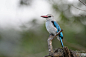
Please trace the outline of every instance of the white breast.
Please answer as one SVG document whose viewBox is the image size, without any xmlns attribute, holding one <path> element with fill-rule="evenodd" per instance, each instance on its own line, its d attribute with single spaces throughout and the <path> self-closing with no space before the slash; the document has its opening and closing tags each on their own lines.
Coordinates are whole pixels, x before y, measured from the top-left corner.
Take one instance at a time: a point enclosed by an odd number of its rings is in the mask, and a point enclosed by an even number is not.
<svg viewBox="0 0 86 57">
<path fill-rule="evenodd" d="M 51 21 L 46 21 L 46 28 L 49 33 L 51 33 L 56 34 L 57 29 L 54 27 Z"/>
</svg>

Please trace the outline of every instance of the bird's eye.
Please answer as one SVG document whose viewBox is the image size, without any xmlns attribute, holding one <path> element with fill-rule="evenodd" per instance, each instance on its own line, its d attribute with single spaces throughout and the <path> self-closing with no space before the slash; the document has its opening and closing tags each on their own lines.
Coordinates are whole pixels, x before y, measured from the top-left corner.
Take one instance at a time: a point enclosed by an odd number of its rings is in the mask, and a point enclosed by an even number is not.
<svg viewBox="0 0 86 57">
<path fill-rule="evenodd" d="M 52 16 L 47 16 L 50 17 Z"/>
</svg>

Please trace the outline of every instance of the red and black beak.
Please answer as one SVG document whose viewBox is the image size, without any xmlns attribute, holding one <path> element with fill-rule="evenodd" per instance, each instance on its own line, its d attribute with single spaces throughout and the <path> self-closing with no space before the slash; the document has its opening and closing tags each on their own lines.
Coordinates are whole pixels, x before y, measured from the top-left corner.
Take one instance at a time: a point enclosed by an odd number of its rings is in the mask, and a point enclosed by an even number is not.
<svg viewBox="0 0 86 57">
<path fill-rule="evenodd" d="M 48 18 L 48 16 L 42 16 L 40 17 L 47 18 Z"/>
</svg>

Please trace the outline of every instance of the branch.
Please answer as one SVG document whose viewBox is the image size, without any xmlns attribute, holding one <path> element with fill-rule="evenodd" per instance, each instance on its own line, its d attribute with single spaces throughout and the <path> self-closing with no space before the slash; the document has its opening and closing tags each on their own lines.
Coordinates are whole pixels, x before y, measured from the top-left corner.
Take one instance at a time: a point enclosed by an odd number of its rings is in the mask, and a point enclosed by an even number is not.
<svg viewBox="0 0 86 57">
<path fill-rule="evenodd" d="M 60 32 L 64 31 L 62 29 L 52 38 L 50 39 L 52 40 L 57 36 L 61 33 Z"/>
<path fill-rule="evenodd" d="M 79 0 L 82 4 L 86 6 L 85 2 L 84 4 L 81 0 Z"/>
<path fill-rule="evenodd" d="M 86 10 L 83 10 L 74 6 L 73 4 L 72 6 L 79 10 L 84 11 L 86 12 Z M 85 2 L 84 4 L 81 0 L 79 0 L 82 4 L 86 6 Z"/>
<path fill-rule="evenodd" d="M 73 4 L 72 6 L 79 10 L 84 11 L 86 12 L 86 10 L 83 10 L 74 6 Z"/>
<path fill-rule="evenodd" d="M 48 55 L 44 57 L 51 56 L 52 56 L 54 52 L 53 51 L 52 40 L 57 36 L 61 33 L 60 32 L 64 31 L 62 30 L 60 30 L 55 36 L 51 35 L 49 37 L 47 43 L 48 41 L 48 47 L 49 55 Z"/>
</svg>

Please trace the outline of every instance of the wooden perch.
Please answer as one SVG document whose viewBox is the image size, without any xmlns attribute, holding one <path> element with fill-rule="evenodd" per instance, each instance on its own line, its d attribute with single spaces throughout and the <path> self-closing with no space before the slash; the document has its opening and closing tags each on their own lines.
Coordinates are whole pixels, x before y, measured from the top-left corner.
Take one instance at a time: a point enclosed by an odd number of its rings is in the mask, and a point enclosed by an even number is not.
<svg viewBox="0 0 86 57">
<path fill-rule="evenodd" d="M 51 35 L 50 35 L 48 39 L 48 43 L 49 55 L 44 56 L 47 57 L 49 57 L 47 56 L 54 57 L 86 57 L 86 56 L 85 56 L 86 54 L 85 52 L 85 55 L 83 55 L 83 53 L 81 53 L 71 50 L 66 47 L 62 48 L 59 48 L 55 50 L 53 50 L 52 41 L 54 38 L 60 34 L 60 32 L 64 31 L 62 30 L 60 30 L 55 36 Z"/>
<path fill-rule="evenodd" d="M 48 39 L 48 43 L 49 55 L 52 55 L 53 53 L 52 41 L 54 38 L 60 34 L 60 32 L 64 31 L 62 30 L 60 30 L 55 36 L 51 35 L 50 35 Z"/>
<path fill-rule="evenodd" d="M 50 56 L 51 57 L 86 57 L 86 53 L 85 52 L 81 53 L 76 51 L 74 51 L 70 49 L 67 48 L 69 47 L 65 47 L 63 48 L 59 48 L 53 51 L 55 52 L 51 55 L 44 56 L 46 57 Z"/>
</svg>

